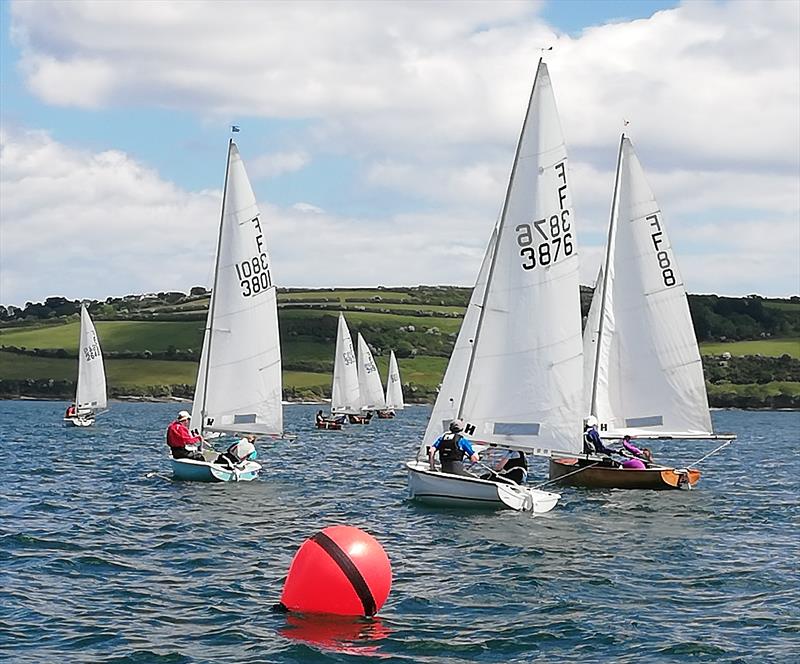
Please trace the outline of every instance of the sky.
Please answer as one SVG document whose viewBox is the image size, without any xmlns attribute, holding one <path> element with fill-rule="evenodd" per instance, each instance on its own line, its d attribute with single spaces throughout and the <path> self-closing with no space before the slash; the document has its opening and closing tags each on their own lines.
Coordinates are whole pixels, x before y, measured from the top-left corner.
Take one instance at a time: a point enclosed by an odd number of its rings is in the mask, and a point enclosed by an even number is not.
<svg viewBox="0 0 800 664">
<path fill-rule="evenodd" d="M 472 285 L 502 203 L 536 64 L 544 47 L 567 146 L 583 284 L 593 285 L 602 252 L 612 195 L 617 147 L 624 122 L 659 203 L 688 292 L 781 297 L 800 293 L 800 3 L 795 0 L 586 1 L 384 2 L 10 1 L 0 0 L 0 303 L 20 306 L 52 296 L 94 298 L 210 285 L 230 125 L 241 127 L 235 136 L 265 220 L 276 285 L 288 287 Z"/>
</svg>

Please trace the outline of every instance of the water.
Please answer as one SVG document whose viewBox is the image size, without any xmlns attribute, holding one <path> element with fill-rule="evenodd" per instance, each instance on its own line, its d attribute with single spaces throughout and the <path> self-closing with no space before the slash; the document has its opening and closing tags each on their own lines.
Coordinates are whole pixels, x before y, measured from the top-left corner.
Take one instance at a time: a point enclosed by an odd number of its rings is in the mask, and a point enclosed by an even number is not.
<svg viewBox="0 0 800 664">
<path fill-rule="evenodd" d="M 737 432 L 741 439 L 704 463 L 705 475 L 695 491 L 659 492 L 564 490 L 561 503 L 547 516 L 428 508 L 405 500 L 406 480 L 402 464 L 423 431 L 429 409 L 412 407 L 393 421 L 374 420 L 368 427 L 325 433 L 312 429 L 314 406 L 287 406 L 287 428 L 300 434 L 293 442 L 259 443 L 265 474 L 258 482 L 238 484 L 202 484 L 172 482 L 162 434 L 178 405 L 115 403 L 91 430 L 64 429 L 59 421 L 66 403 L 0 402 L 0 431 L 5 461 L 0 468 L 0 659 L 16 662 L 351 662 L 379 656 L 389 662 L 797 662 L 800 625 L 797 434 L 799 412 L 714 412 L 716 429 Z M 332 524 L 348 524 L 367 530 L 382 543 L 392 562 L 394 578 L 388 601 L 375 621 L 308 620 L 272 613 L 293 555 L 307 537 Z M 674 442 L 669 457 L 683 464 L 712 449 L 707 443 Z M 657 456 L 666 456 L 667 443 L 652 445 Z M 534 466 L 532 476 L 544 478 L 544 464 Z"/>
</svg>

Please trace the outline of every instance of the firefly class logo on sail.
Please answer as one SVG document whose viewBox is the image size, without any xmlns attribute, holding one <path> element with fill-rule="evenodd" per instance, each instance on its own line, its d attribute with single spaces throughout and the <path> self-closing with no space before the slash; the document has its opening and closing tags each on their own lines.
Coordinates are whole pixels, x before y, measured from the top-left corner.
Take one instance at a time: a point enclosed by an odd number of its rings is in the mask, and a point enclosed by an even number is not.
<svg viewBox="0 0 800 664">
<path fill-rule="evenodd" d="M 677 281 L 672 268 L 669 253 L 664 249 L 659 249 L 660 245 L 664 243 L 663 234 L 657 213 L 645 217 L 645 220 L 649 222 L 650 226 L 655 229 L 651 234 L 651 237 L 656 254 L 655 254 L 661 274 L 663 282 L 666 287 L 671 287 L 676 285 Z"/>
<path fill-rule="evenodd" d="M 571 255 L 574 251 L 571 232 L 571 225 L 569 220 L 570 210 L 566 207 L 568 186 L 567 185 L 565 161 L 557 163 L 554 167 L 556 179 L 559 213 L 528 223 L 518 224 L 515 228 L 517 234 L 517 243 L 521 248 L 519 253 L 525 260 L 520 264 L 524 270 L 532 270 L 539 266 L 545 267 L 555 263 L 561 256 L 566 257 Z M 539 239 L 534 233 L 534 229 L 543 238 L 537 245 L 534 241 Z"/>
<path fill-rule="evenodd" d="M 254 296 L 269 289 L 272 284 L 267 253 L 264 244 L 259 217 L 255 216 L 251 221 L 256 231 L 255 239 L 258 255 L 235 264 L 235 268 L 238 276 L 244 297 Z"/>
</svg>

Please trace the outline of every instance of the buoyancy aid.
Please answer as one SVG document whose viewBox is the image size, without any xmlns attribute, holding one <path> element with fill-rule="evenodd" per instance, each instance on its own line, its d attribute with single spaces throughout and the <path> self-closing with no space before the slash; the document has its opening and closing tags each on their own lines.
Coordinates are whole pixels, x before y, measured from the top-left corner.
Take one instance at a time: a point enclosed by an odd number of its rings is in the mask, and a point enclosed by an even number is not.
<svg viewBox="0 0 800 664">
<path fill-rule="evenodd" d="M 460 433 L 448 432 L 443 435 L 438 447 L 440 462 L 453 462 L 462 461 L 465 455 L 464 451 L 459 444 L 462 437 Z"/>
</svg>

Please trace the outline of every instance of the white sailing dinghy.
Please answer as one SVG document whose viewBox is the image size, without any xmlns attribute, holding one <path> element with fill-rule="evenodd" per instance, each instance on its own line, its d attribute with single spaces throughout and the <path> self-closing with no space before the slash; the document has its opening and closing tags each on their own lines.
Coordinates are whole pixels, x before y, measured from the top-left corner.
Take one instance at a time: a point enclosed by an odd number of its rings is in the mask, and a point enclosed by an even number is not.
<svg viewBox="0 0 800 664">
<path fill-rule="evenodd" d="M 368 414 L 387 408 L 382 384 L 378 369 L 370 349 L 362 335 L 358 332 L 357 336 L 358 356 L 358 365 L 357 370 L 362 413 Z"/>
<path fill-rule="evenodd" d="M 277 313 L 276 287 L 273 282 L 270 259 L 259 209 L 236 144 L 231 139 L 229 146 L 213 284 L 197 381 L 190 428 L 200 433 L 280 437 L 283 433 L 281 358 Z M 218 454 L 210 449 L 204 451 L 205 461 L 172 458 L 173 473 L 178 479 L 204 481 L 244 481 L 256 479 L 261 466 L 253 460 L 245 460 L 234 467 L 213 463 Z"/>
<path fill-rule="evenodd" d="M 686 292 L 667 233 L 663 217 L 629 138 L 623 134 L 620 141 L 614 192 L 606 249 L 584 334 L 585 411 L 597 418 L 601 436 L 617 440 L 626 435 L 639 439 L 733 439 L 732 435 L 714 435 L 711 423 L 701 358 L 692 323 Z M 692 487 L 699 479 L 700 471 L 654 465 L 646 470 L 629 470 L 599 466 L 576 473 L 563 482 L 572 485 L 629 488 L 675 488 L 687 484 Z M 552 479 L 573 472 L 577 464 L 571 459 L 550 459 L 550 474 Z"/>
<path fill-rule="evenodd" d="M 582 350 L 578 271 L 574 221 L 567 178 L 567 157 L 547 66 L 540 60 L 519 142 L 500 219 L 486 255 L 417 458 L 407 463 L 410 497 L 437 504 L 503 507 L 540 513 L 550 511 L 560 498 L 559 494 L 512 484 L 438 472 L 429 468 L 425 451 L 445 429 L 446 422 L 455 417 L 467 422 L 463 433 L 473 442 L 550 457 L 553 450 L 577 451 L 582 425 Z"/>
<path fill-rule="evenodd" d="M 107 392 L 103 358 L 96 331 L 85 304 L 81 304 L 81 323 L 80 327 L 78 376 L 74 415 L 64 416 L 65 426 L 87 427 L 94 424 L 96 415 L 107 408 Z"/>
<path fill-rule="evenodd" d="M 343 416 L 361 418 L 361 400 L 356 356 L 351 336 L 344 317 L 340 312 L 338 321 L 332 389 L 331 408 L 332 419 L 325 419 L 316 423 L 317 428 L 335 430 L 341 429 Z"/>
<path fill-rule="evenodd" d="M 402 389 L 402 384 L 398 365 L 394 351 L 390 351 L 390 356 L 386 387 L 386 403 L 385 410 L 378 411 L 378 418 L 387 419 L 395 417 L 396 412 L 404 409 L 404 399 Z"/>
</svg>

